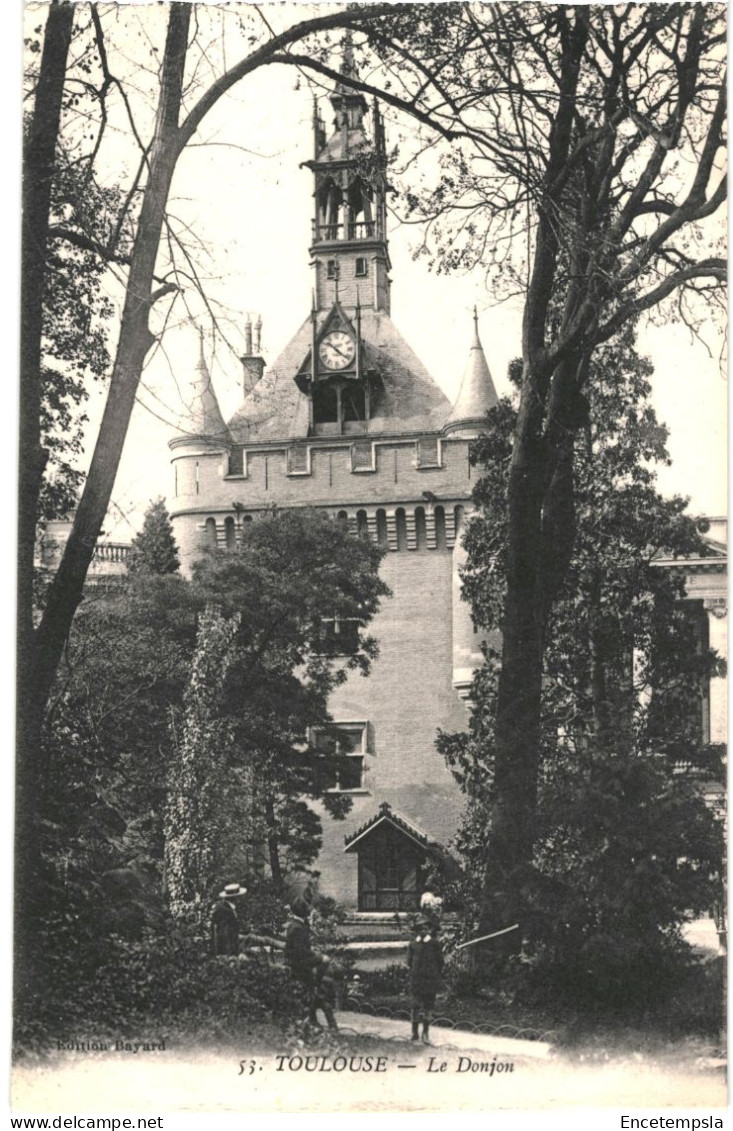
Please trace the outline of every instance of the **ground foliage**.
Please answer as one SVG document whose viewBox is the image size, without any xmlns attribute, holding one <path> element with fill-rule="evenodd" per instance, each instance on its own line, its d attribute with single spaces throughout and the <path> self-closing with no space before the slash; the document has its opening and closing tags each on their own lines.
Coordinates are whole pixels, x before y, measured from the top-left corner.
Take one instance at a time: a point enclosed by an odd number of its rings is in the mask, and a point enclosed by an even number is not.
<svg viewBox="0 0 733 1131">
<path fill-rule="evenodd" d="M 44 734 L 49 770 L 41 800 L 43 876 L 36 895 L 44 960 L 44 981 L 27 986 L 19 1002 L 18 1023 L 22 1030 L 38 1014 L 66 1016 L 81 988 L 101 978 L 114 936 L 134 966 L 153 947 L 149 930 L 155 931 L 164 955 L 171 909 L 182 928 L 191 921 L 192 938 L 206 938 L 211 899 L 235 876 L 253 891 L 247 928 L 264 935 L 279 934 L 284 920 L 283 883 L 290 871 L 310 866 L 320 846 L 320 819 L 301 798 L 321 799 L 330 818 L 346 814 L 350 799 L 329 790 L 342 758 L 325 743 L 310 743 L 312 728 L 337 735 L 326 705 L 330 694 L 352 668 L 367 674 L 378 645 L 363 627 L 358 650 L 346 658 L 322 654 L 323 619 L 335 616 L 368 624 L 388 590 L 378 576 L 380 550 L 314 512 L 272 512 L 251 525 L 239 550 L 206 554 L 190 582 L 178 575 L 137 571 L 117 590 L 88 589 L 56 685 Z M 180 805 L 185 821 L 170 819 Z"/>
<path fill-rule="evenodd" d="M 660 568 L 654 559 L 710 553 L 682 499 L 664 499 L 655 488 L 654 463 L 666 460 L 665 433 L 648 402 L 650 367 L 636 352 L 629 332 L 624 343 L 596 361 L 589 425 L 576 443 L 576 536 L 572 560 L 547 632 L 543 678 L 541 756 L 535 852 L 531 866 L 515 877 L 522 893 L 524 952 L 513 960 L 526 984 L 544 978 L 557 996 L 599 1003 L 607 1007 L 648 1005 L 669 994 L 687 956 L 679 930 L 691 914 L 707 913 L 719 892 L 723 867 L 722 828 L 702 799 L 701 784 L 722 779 L 721 749 L 701 744 L 702 694 L 708 676 L 723 674 L 722 662 L 701 643 L 698 620 L 685 603 L 683 569 Z M 483 469 L 474 497 L 479 509 L 467 526 L 464 590 L 477 625 L 489 632 L 485 665 L 475 674 L 469 732 L 440 735 L 439 745 L 466 795 L 468 805 L 457 843 L 467 869 L 462 892 L 473 917 L 479 902 L 492 816 L 494 742 L 499 658 L 490 634 L 501 627 L 505 582 L 507 472 L 516 406 L 505 399 L 490 414 L 485 436 L 476 443 L 472 457 Z"/>
</svg>

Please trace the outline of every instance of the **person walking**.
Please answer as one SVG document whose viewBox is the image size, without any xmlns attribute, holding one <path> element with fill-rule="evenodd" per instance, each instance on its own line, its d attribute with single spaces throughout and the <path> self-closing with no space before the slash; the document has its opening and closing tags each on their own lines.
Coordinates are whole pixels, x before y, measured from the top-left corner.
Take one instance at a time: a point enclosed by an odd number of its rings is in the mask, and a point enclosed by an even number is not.
<svg viewBox="0 0 733 1131">
<path fill-rule="evenodd" d="M 443 966 L 442 950 L 437 936 L 438 932 L 437 924 L 426 917 L 420 917 L 416 923 L 414 936 L 408 947 L 407 961 L 410 972 L 411 1016 L 412 1031 L 411 1040 L 416 1041 L 420 1038 L 419 1027 L 422 1022 L 422 1043 L 429 1044 L 429 1032 L 437 991 L 440 986 Z"/>
<path fill-rule="evenodd" d="M 237 902 L 248 890 L 237 883 L 231 883 L 226 885 L 220 893 L 212 911 L 211 920 L 211 928 L 212 950 L 215 956 L 235 955 L 239 953 L 240 947 L 240 924 L 237 909 Z"/>
</svg>

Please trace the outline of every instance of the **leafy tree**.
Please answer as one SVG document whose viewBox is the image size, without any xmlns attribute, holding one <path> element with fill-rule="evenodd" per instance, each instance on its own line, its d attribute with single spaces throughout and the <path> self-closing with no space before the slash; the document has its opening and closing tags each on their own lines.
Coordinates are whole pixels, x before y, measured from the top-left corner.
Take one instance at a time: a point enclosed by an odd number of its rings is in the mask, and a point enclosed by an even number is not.
<svg viewBox="0 0 733 1131">
<path fill-rule="evenodd" d="M 146 511 L 142 529 L 132 542 L 127 564 L 128 573 L 142 572 L 163 575 L 178 572 L 180 565 L 177 548 L 169 515 L 163 497 L 151 503 Z"/>
<path fill-rule="evenodd" d="M 110 499 L 143 367 L 166 327 L 173 302 L 201 284 L 194 260 L 166 209 L 179 157 L 201 132 L 212 109 L 239 83 L 261 67 L 276 64 L 305 68 L 376 95 L 381 89 L 331 67 L 332 32 L 360 34 L 367 25 L 393 12 L 391 4 L 340 7 L 288 24 L 286 16 L 279 31 L 256 9 L 227 11 L 179 3 L 148 11 L 151 56 L 156 56 L 156 67 L 129 56 L 124 25 L 121 51 L 115 52 L 115 27 L 108 13 L 96 5 L 66 5 L 51 1 L 43 37 L 37 69 L 30 71 L 32 106 L 25 156 L 26 192 L 23 221 L 22 288 L 23 314 L 20 413 L 21 514 L 18 544 L 19 609 L 18 658 L 18 750 L 16 780 L 17 976 L 32 982 L 32 969 L 22 975 L 23 953 L 32 953 L 35 935 L 31 914 L 24 909 L 37 864 L 37 800 L 46 770 L 40 732 L 51 692 Z M 48 278 L 50 238 L 97 254 L 121 275 L 124 292 L 109 390 L 91 461 L 62 559 L 46 593 L 42 615 L 34 621 L 32 563 L 45 457 L 40 428 L 41 401 L 40 358 L 44 327 L 41 300 Z M 126 179 L 124 200 L 114 221 L 102 232 L 90 230 L 81 211 L 52 224 L 50 194 L 61 135 L 75 147 L 74 157 L 92 176 L 114 120 L 136 152 L 137 168 L 119 170 Z M 219 28 L 212 31 L 209 15 L 231 29 L 241 57 L 227 70 Z M 418 98 L 399 96 L 387 80 L 380 91 L 388 102 L 429 121 Z M 397 25 L 385 28 L 382 37 L 388 43 L 400 38 Z M 141 106 L 136 97 L 141 92 L 152 100 Z M 69 46 L 75 36 L 78 49 L 70 57 Z M 114 144 L 115 161 L 126 147 Z"/>
<path fill-rule="evenodd" d="M 262 66 L 275 62 L 290 65 L 288 50 L 301 41 L 312 51 L 316 34 L 347 27 L 354 29 L 385 12 L 389 6 L 337 10 L 297 22 L 276 35 L 260 14 L 251 13 L 259 27 L 242 28 L 243 58 L 202 85 L 195 65 L 209 66 L 205 43 L 197 60 L 194 36 L 190 35 L 192 5 L 180 2 L 167 7 L 164 41 L 160 47 L 155 110 L 146 128 L 130 106 L 134 87 L 116 75 L 104 28 L 105 14 L 97 6 L 67 5 L 51 0 L 34 85 L 24 158 L 24 198 L 21 267 L 22 326 L 21 331 L 18 570 L 19 592 L 16 801 L 16 985 L 32 985 L 37 938 L 32 897 L 38 868 L 38 800 L 46 771 L 41 731 L 51 692 L 110 499 L 144 362 L 166 322 L 156 325 L 153 312 L 164 297 L 179 294 L 175 262 L 161 276 L 156 266 L 164 229 L 177 248 L 177 237 L 167 225 L 166 206 L 177 161 L 212 109 L 234 85 Z M 76 248 L 89 249 L 124 271 L 124 298 L 109 391 L 90 466 L 61 562 L 47 592 L 42 616 L 34 621 L 33 556 L 46 459 L 41 428 L 43 390 L 41 356 L 45 327 L 43 303 L 48 284 L 52 227 L 55 236 Z M 119 110 L 139 151 L 139 163 L 129 182 L 122 207 L 105 240 L 87 229 L 80 212 L 53 226 L 51 200 L 60 136 L 70 135 L 77 146 L 77 159 L 93 171 L 110 119 Z M 70 57 L 70 45 L 75 34 L 81 48 Z M 183 274 L 191 279 L 188 260 Z"/>
<path fill-rule="evenodd" d="M 665 433 L 648 402 L 651 365 L 637 354 L 628 328 L 621 346 L 603 351 L 594 365 L 589 425 L 575 453 L 578 525 L 573 556 L 549 622 L 545 651 L 535 846 L 531 863 L 513 873 L 511 886 L 499 887 L 497 903 L 480 907 L 482 916 L 510 914 L 520 918 L 533 948 L 567 988 L 607 1001 L 661 988 L 650 975 L 679 950 L 679 928 L 689 915 L 709 907 L 722 870 L 722 833 L 700 794 L 700 778 L 721 776 L 720 751 L 701 745 L 702 695 L 707 678 L 722 671 L 719 659 L 701 647 L 694 610 L 684 602 L 684 572 L 655 565 L 657 557 L 707 553 L 682 498 L 662 499 L 655 487 L 654 463 L 666 460 Z M 467 528 L 468 563 L 463 583 L 477 623 L 489 631 L 501 628 L 507 581 L 508 472 L 517 406 L 504 400 L 491 412 L 486 436 L 477 442 L 473 458 L 486 469 L 474 492 L 479 509 Z M 499 650 L 488 644 L 486 665 L 475 676 L 470 732 L 440 737 L 439 744 L 467 795 L 468 807 L 460 841 L 473 877 L 485 871 L 495 812 Z M 516 384 L 523 380 L 519 363 L 512 368 Z"/>
<path fill-rule="evenodd" d="M 45 469 L 40 498 L 39 518 L 63 517 L 73 511 L 83 479 L 75 460 L 82 453 L 83 429 L 88 419 L 82 407 L 89 397 L 88 379 L 100 381 L 107 376 L 111 361 L 107 344 L 108 324 L 113 312 L 112 302 L 102 290 L 107 264 L 92 250 L 60 241 L 54 233 L 54 224 L 83 210 L 87 227 L 103 239 L 107 217 L 119 208 L 120 200 L 117 191 L 99 187 L 89 172 L 73 162 L 62 151 L 57 153 L 51 193 L 51 229 L 49 239 L 46 282 L 43 297 L 43 330 L 41 384 L 41 441 L 45 454 Z"/>
<path fill-rule="evenodd" d="M 278 884 L 285 872 L 311 864 L 320 846 L 320 817 L 303 799 L 320 800 L 334 818 L 345 815 L 350 799 L 328 790 L 344 762 L 332 745 L 310 742 L 314 729 L 335 736 L 327 707 L 328 696 L 350 668 L 367 673 L 377 643 L 362 629 L 357 650 L 343 660 L 323 653 L 323 620 L 334 616 L 367 625 L 387 591 L 377 572 L 382 553 L 368 541 L 355 538 L 320 513 L 275 511 L 251 525 L 245 542 L 236 550 L 210 554 L 198 564 L 192 582 L 178 575 L 136 571 L 124 589 L 98 595 L 92 589 L 82 605 L 55 687 L 44 736 L 49 773 L 41 800 L 45 883 L 39 884 L 39 901 L 45 923 L 53 906 L 56 923 L 73 909 L 90 931 L 78 941 L 89 946 L 100 922 L 109 923 L 109 899 L 104 898 L 110 872 L 139 880 L 161 898 L 164 873 L 171 906 L 177 915 L 196 907 L 200 913 L 232 869 L 252 877 L 268 872 Z"/>
<path fill-rule="evenodd" d="M 330 789 L 346 757 L 338 754 L 327 703 L 331 693 L 354 668 L 367 675 L 377 642 L 361 631 L 354 652 L 340 660 L 328 653 L 324 641 L 324 622 L 334 619 L 368 624 L 388 590 L 377 574 L 382 552 L 368 540 L 354 538 L 317 511 L 273 512 L 254 523 L 237 551 L 210 554 L 195 566 L 193 590 L 211 610 L 198 650 L 203 672 L 193 671 L 188 693 L 190 708 L 185 714 L 178 754 L 194 775 L 224 758 L 220 790 L 211 804 L 228 813 L 238 792 L 242 825 L 237 830 L 229 817 L 230 834 L 218 838 L 218 854 L 187 881 L 199 899 L 224 877 L 224 862 L 231 859 L 237 837 L 248 847 L 251 868 L 264 848 L 271 876 L 278 885 L 287 871 L 310 865 L 320 849 L 320 819 L 304 799 L 318 800 L 333 818 L 345 816 L 351 799 Z M 231 655 L 227 664 L 212 651 L 207 635 L 231 634 Z M 196 840 L 199 824 L 191 814 L 179 822 L 182 838 Z"/>
<path fill-rule="evenodd" d="M 724 11 L 714 4 L 598 5 L 519 4 L 451 8 L 445 35 L 432 35 L 429 13 L 405 25 L 400 47 L 386 56 L 401 65 L 401 81 L 416 88 L 438 74 L 445 106 L 458 113 L 468 140 L 443 154 L 443 175 L 425 203 L 412 194 L 420 215 L 442 228 L 436 256 L 443 267 L 483 265 L 500 293 L 523 294 L 522 383 L 510 459 L 502 657 L 496 725 L 494 815 L 486 900 L 532 857 L 541 743 L 541 696 L 544 651 L 550 644 L 549 619 L 571 561 L 575 523 L 575 435 L 585 426 L 597 351 L 644 311 L 667 313 L 675 300 L 676 314 L 695 329 L 709 317 L 709 306 L 721 303 L 726 273 L 722 231 L 714 218 L 722 212 L 728 187 L 724 171 L 726 95 Z"/>
</svg>

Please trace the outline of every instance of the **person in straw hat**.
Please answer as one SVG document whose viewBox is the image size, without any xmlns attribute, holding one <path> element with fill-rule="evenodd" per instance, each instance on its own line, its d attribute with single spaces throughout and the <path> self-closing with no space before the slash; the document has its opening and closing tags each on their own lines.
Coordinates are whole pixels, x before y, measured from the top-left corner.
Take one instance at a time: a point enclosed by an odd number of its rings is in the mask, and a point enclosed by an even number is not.
<svg viewBox="0 0 733 1131">
<path fill-rule="evenodd" d="M 228 883 L 219 894 L 213 909 L 211 919 L 212 949 L 215 956 L 239 954 L 240 946 L 240 925 L 237 910 L 237 903 L 246 892 L 246 888 L 236 883 Z"/>
</svg>

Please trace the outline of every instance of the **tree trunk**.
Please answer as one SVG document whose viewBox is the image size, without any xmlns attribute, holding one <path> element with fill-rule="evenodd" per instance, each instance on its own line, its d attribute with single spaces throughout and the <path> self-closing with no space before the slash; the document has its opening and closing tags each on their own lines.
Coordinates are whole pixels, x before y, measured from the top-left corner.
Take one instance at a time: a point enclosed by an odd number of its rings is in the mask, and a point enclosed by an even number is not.
<svg viewBox="0 0 733 1131">
<path fill-rule="evenodd" d="M 535 372 L 526 367 L 511 463 L 508 492 L 507 589 L 502 626 L 503 646 L 498 692 L 490 840 L 479 927 L 486 932 L 522 919 L 525 906 L 523 888 L 531 866 L 536 828 L 541 735 L 541 707 L 544 636 L 552 605 L 571 559 L 575 528 L 573 461 L 574 433 L 552 417 L 546 425 Z M 551 403 L 566 403 L 578 361 L 564 362 L 553 375 Z M 496 953 L 516 952 L 521 943 L 521 931 L 502 940 Z"/>
<path fill-rule="evenodd" d="M 269 861 L 272 879 L 275 886 L 281 889 L 283 882 L 283 877 L 279 854 L 279 847 L 276 822 L 273 802 L 270 797 L 265 797 L 264 808 L 267 836 L 267 842 Z"/>
<path fill-rule="evenodd" d="M 543 628 L 538 594 L 543 486 L 545 471 L 541 434 L 541 414 L 536 397 L 529 391 L 534 386 L 529 376 L 525 379 L 510 473 L 508 499 L 507 591 L 503 624 L 502 666 L 499 680 L 491 829 L 480 931 L 489 931 L 510 921 L 517 903 L 518 866 L 531 860 L 539 751 Z"/>
<path fill-rule="evenodd" d="M 33 916 L 24 893 L 37 889 L 36 824 L 45 771 L 42 749 L 42 728 L 49 695 L 111 496 L 144 361 L 153 340 L 148 324 L 155 264 L 170 184 L 182 143 L 178 126 L 190 12 L 188 4 L 173 4 L 170 11 L 155 132 L 150 154 L 149 171 L 132 255 L 119 341 L 106 406 L 87 480 L 60 566 L 49 590 L 45 611 L 36 632 L 32 631 L 32 567 L 38 495 L 43 464 L 39 433 L 41 313 L 39 309 L 45 270 L 45 237 L 56 131 L 42 130 L 37 142 L 38 154 L 29 174 L 24 221 L 23 284 L 23 372 L 20 499 L 21 521 L 19 556 L 20 571 L 19 688 L 18 704 L 17 935 L 18 942 L 33 939 Z M 55 105 L 57 128 L 73 5 L 51 8 L 44 51 L 49 50 L 48 90 L 39 86 L 34 117 L 48 114 L 46 99 Z"/>
<path fill-rule="evenodd" d="M 190 12 L 188 4 L 174 4 L 170 10 L 156 127 L 150 154 L 149 169 L 132 255 L 117 351 L 106 404 L 89 472 L 64 554 L 49 591 L 46 608 L 36 635 L 36 656 L 33 694 L 41 714 L 44 710 L 61 653 L 82 594 L 83 585 L 110 500 L 145 358 L 154 340 L 149 327 L 154 272 L 169 190 L 181 146 L 178 124 Z"/>
<path fill-rule="evenodd" d="M 40 788 L 35 754 L 40 742 L 40 721 L 33 710 L 33 595 L 34 553 L 40 491 L 47 455 L 42 447 L 40 426 L 43 307 L 51 192 L 67 62 L 75 6 L 52 3 L 48 12 L 34 108 L 24 149 L 24 166 L 21 271 L 21 322 L 19 423 L 18 594 L 17 723 L 15 850 L 16 883 L 14 968 L 16 1000 L 32 991 L 37 982 L 32 957 L 30 922 L 38 869 L 35 817 Z"/>
</svg>

